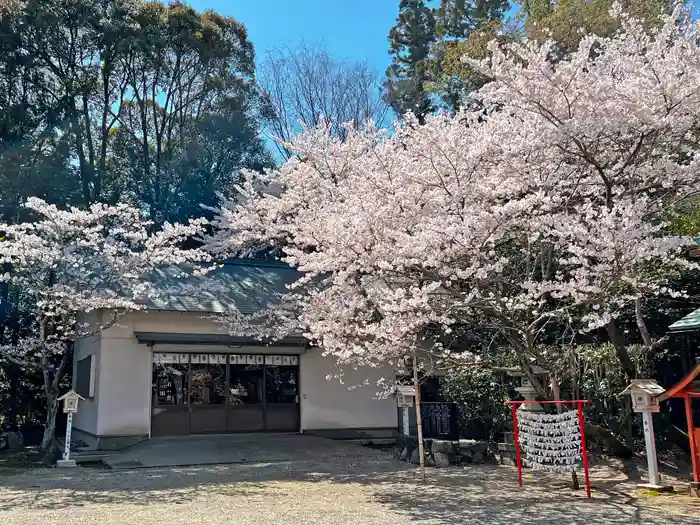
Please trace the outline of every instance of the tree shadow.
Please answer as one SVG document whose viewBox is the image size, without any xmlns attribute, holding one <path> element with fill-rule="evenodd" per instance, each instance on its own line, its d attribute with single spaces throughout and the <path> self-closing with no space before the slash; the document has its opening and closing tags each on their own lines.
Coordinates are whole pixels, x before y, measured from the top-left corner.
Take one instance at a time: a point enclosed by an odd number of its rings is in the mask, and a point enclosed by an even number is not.
<svg viewBox="0 0 700 525">
<path fill-rule="evenodd" d="M 584 491 L 571 491 L 564 476 L 541 474 L 526 478 L 524 488 L 518 487 L 515 471 L 512 467 L 484 465 L 440 470 L 428 469 L 427 481 L 423 484 L 416 467 L 388 459 L 343 459 L 337 463 L 288 462 L 112 471 L 81 469 L 65 471 L 54 469 L 0 479 L 0 512 L 16 508 L 45 509 L 79 508 L 102 504 L 126 504 L 147 506 L 157 504 L 187 504 L 206 494 L 241 497 L 266 497 L 272 500 L 294 496 L 295 484 L 303 483 L 350 484 L 360 487 L 371 503 L 378 504 L 406 517 L 406 522 L 435 524 L 486 523 L 495 525 L 534 524 L 583 524 L 608 525 L 662 523 L 669 525 L 689 523 L 688 517 L 667 515 L 630 498 L 620 486 L 620 479 L 595 479 L 594 498 L 587 500 Z"/>
</svg>

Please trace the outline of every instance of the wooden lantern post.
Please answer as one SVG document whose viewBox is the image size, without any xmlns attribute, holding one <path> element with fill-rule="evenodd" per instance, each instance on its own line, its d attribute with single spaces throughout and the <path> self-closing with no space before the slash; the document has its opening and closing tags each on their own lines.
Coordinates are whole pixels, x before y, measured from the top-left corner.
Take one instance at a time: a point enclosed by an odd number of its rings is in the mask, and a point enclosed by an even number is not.
<svg viewBox="0 0 700 525">
<path fill-rule="evenodd" d="M 658 467 L 653 424 L 652 414 L 659 412 L 658 396 L 665 391 L 656 381 L 647 379 L 632 380 L 631 384 L 619 395 L 630 395 L 632 402 L 633 412 L 642 414 L 647 459 L 648 463 L 649 480 L 649 484 L 641 484 L 640 487 L 652 489 L 658 491 L 671 491 L 672 487 L 662 485 Z"/>
<path fill-rule="evenodd" d="M 57 467 L 76 467 L 77 465 L 75 461 L 70 458 L 70 451 L 72 428 L 72 424 L 73 414 L 77 412 L 78 408 L 78 404 L 80 400 L 84 400 L 84 398 L 72 390 L 57 399 L 59 401 L 63 401 L 63 412 L 67 414 L 66 434 L 65 437 L 64 452 L 61 459 L 57 461 Z"/>
<path fill-rule="evenodd" d="M 410 415 L 409 411 L 414 405 L 415 390 L 413 386 L 407 385 L 397 385 L 396 390 L 397 406 L 402 409 L 402 434 L 406 436 L 410 436 Z"/>
</svg>

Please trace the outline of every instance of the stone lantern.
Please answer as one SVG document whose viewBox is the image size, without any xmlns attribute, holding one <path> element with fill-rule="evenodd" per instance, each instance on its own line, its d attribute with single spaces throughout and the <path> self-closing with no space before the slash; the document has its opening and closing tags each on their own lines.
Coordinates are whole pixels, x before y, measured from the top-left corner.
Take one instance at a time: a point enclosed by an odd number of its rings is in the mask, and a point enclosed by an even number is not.
<svg viewBox="0 0 700 525">
<path fill-rule="evenodd" d="M 397 406 L 402 409 L 402 433 L 408 437 L 410 434 L 409 411 L 414 405 L 415 393 L 415 389 L 413 386 L 405 385 L 396 385 L 396 392 Z"/>
<path fill-rule="evenodd" d="M 504 373 L 510 377 L 518 378 L 520 385 L 514 389 L 521 394 L 526 401 L 532 401 L 536 400 L 538 394 L 536 390 L 525 373 L 521 368 L 497 368 L 496 370 Z M 549 375 L 549 371 L 537 366 L 533 366 L 532 369 L 534 375 L 546 382 Z M 543 409 L 541 405 L 537 404 L 523 404 L 523 410 L 538 411 L 542 411 Z"/>
<path fill-rule="evenodd" d="M 518 378 L 520 384 L 514 389 L 527 401 L 532 401 L 536 400 L 538 393 L 523 370 L 519 368 L 502 367 L 494 369 L 503 373 L 509 377 Z M 499 452 L 501 463 L 505 462 L 506 456 L 512 464 L 515 462 L 516 448 L 513 432 L 504 432 L 504 442 L 497 444 Z M 545 383 L 549 375 L 549 371 L 537 366 L 532 366 L 532 372 Z M 522 404 L 522 410 L 537 411 L 543 411 L 543 407 L 535 403 Z"/>
</svg>

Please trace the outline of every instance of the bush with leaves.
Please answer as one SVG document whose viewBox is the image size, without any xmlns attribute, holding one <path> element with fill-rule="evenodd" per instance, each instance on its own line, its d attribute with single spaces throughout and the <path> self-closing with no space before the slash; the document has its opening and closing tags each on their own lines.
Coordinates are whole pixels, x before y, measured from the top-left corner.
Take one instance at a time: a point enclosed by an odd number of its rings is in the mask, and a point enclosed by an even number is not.
<svg viewBox="0 0 700 525">
<path fill-rule="evenodd" d="M 508 432 L 511 428 L 510 411 L 503 401 L 517 397 L 512 384 L 504 379 L 496 372 L 487 368 L 478 368 L 473 370 L 466 370 L 452 373 L 440 379 L 440 385 L 442 393 L 446 400 L 456 403 L 459 413 L 460 437 L 485 440 L 496 442 L 501 440 L 504 432 Z"/>
</svg>

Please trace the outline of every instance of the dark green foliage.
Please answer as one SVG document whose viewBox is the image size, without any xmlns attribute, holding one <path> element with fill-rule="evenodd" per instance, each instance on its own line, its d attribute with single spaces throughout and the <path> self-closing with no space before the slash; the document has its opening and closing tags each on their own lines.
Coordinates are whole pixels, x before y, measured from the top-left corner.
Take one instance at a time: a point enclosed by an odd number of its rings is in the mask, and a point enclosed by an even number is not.
<svg viewBox="0 0 700 525">
<path fill-rule="evenodd" d="M 11 362 L 0 355 L 0 428 L 4 431 L 19 431 L 23 433 L 26 445 L 38 445 L 41 440 L 46 414 L 46 404 L 42 372 L 37 369 L 25 369 Z M 0 345 L 11 343 L 27 334 L 31 326 L 30 305 L 25 303 L 25 298 L 17 288 L 11 287 L 6 283 L 0 282 Z M 62 381 L 61 392 L 70 388 L 70 376 L 65 376 Z"/>
<path fill-rule="evenodd" d="M 241 23 L 210 11 L 201 14 L 180 1 L 166 4 L 133 0 L 30 0 L 22 5 L 11 2 L 2 7 L 0 33 L 0 107 L 9 109 L 0 118 L 0 179 L 8 177 L 0 190 L 3 215 L 14 216 L 17 203 L 28 195 L 37 195 L 61 204 L 129 200 L 147 210 L 157 222 L 179 220 L 201 214 L 200 203 L 213 204 L 216 192 L 227 189 L 238 176 L 239 168 L 267 166 L 271 161 L 258 135 L 258 112 L 261 102 L 254 81 L 254 50 Z"/>
<path fill-rule="evenodd" d="M 425 90 L 424 84 L 428 79 L 427 68 L 431 45 L 436 39 L 434 9 L 428 6 L 424 0 L 400 0 L 397 24 L 389 32 L 390 48 L 389 52 L 392 57 L 392 64 L 387 70 L 386 92 L 387 100 L 396 113 L 402 116 L 409 112 L 414 113 L 420 120 L 434 109 L 429 95 Z"/>
<path fill-rule="evenodd" d="M 438 22 L 437 27 L 438 36 L 444 37 L 451 37 L 459 39 L 467 38 L 472 32 L 487 22 L 500 19 L 510 6 L 509 0 L 478 0 L 474 1 L 462 0 L 441 0 L 441 4 L 437 11 Z"/>
<path fill-rule="evenodd" d="M 513 399 L 516 394 L 511 383 L 500 374 L 488 368 L 474 368 L 476 369 L 450 374 L 440 378 L 440 385 L 442 393 L 445 399 L 457 404 L 459 411 L 460 433 L 461 437 L 498 442 L 502 440 L 504 432 L 511 431 L 511 409 L 503 403 L 508 399 Z"/>
<path fill-rule="evenodd" d="M 425 115 L 439 107 L 445 107 L 452 110 L 458 109 L 467 93 L 479 87 L 483 81 L 468 70 L 461 62 L 461 57 L 466 53 L 485 46 L 486 38 L 496 37 L 496 30 L 500 28 L 500 20 L 511 4 L 506 0 L 442 0 L 436 8 L 429 2 L 421 0 L 402 0 L 399 5 L 399 16 L 389 35 L 392 64 L 387 71 L 386 96 L 393 109 L 401 116 L 412 111 L 421 120 Z"/>
</svg>

